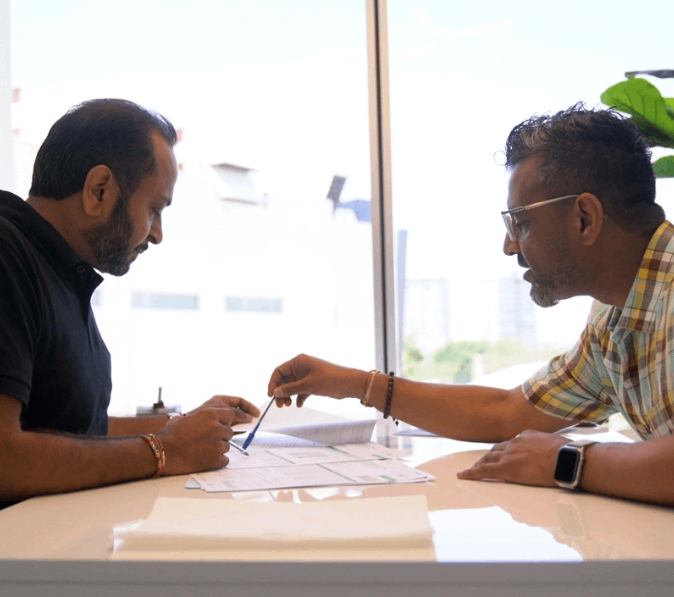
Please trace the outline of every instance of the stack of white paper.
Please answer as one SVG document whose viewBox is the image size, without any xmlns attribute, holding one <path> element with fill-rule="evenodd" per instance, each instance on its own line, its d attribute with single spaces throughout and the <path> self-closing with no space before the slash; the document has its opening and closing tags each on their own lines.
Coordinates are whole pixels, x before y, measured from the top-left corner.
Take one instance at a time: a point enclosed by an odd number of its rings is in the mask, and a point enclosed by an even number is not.
<svg viewBox="0 0 674 597">
<path fill-rule="evenodd" d="M 233 500 L 158 497 L 150 516 L 134 529 L 115 529 L 115 537 L 122 540 L 116 551 L 143 551 L 218 550 L 231 551 L 290 547 L 308 549 L 363 548 L 392 549 L 428 547 L 433 533 L 429 521 L 426 497 L 422 495 L 409 496 L 351 499 L 309 503 L 277 502 L 258 503 Z"/>
</svg>

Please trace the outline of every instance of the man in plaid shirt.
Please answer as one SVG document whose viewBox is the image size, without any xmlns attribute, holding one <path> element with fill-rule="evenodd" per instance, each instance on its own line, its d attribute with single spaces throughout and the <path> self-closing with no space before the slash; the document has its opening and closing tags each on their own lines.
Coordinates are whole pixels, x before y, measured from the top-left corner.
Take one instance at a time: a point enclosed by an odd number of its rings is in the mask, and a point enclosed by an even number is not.
<svg viewBox="0 0 674 597">
<path fill-rule="evenodd" d="M 655 201 L 655 184 L 650 151 L 637 126 L 614 111 L 592 111 L 578 105 L 555 115 L 530 118 L 513 129 L 506 144 L 506 167 L 511 171 L 507 211 L 502 212 L 507 231 L 503 252 L 518 259 L 534 301 L 545 308 L 572 296 L 589 295 L 596 299 L 580 339 L 572 350 L 559 356 L 516 389 L 506 390 L 475 386 L 429 384 L 341 367 L 303 354 L 279 366 L 272 374 L 268 389 L 280 405 L 289 405 L 294 394 L 300 406 L 310 393 L 339 398 L 353 396 L 391 416 L 436 433 L 461 440 L 498 443 L 471 468 L 458 474 L 461 479 L 498 479 L 522 484 L 563 487 L 637 500 L 674 505 L 674 285 L 674 228 Z M 620 412 L 645 441 L 634 443 L 575 443 L 553 432 L 583 421 L 599 421 Z"/>
</svg>

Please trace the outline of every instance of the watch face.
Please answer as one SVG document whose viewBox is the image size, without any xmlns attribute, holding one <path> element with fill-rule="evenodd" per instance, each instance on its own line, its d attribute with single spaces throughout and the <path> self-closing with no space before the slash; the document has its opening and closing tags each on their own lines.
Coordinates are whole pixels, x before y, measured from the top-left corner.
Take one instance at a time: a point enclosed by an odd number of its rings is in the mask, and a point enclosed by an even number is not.
<svg viewBox="0 0 674 597">
<path fill-rule="evenodd" d="M 580 460 L 580 454 L 577 449 L 566 447 L 562 447 L 559 452 L 554 477 L 556 481 L 564 483 L 570 483 L 574 481 L 576 476 L 578 467 Z"/>
</svg>

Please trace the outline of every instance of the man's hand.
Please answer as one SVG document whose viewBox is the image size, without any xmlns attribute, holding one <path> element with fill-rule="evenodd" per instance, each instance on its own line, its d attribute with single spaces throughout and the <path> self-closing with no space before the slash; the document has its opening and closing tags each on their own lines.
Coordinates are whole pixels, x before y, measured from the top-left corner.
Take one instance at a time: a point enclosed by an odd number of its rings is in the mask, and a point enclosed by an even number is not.
<svg viewBox="0 0 674 597">
<path fill-rule="evenodd" d="M 559 448 L 572 441 L 563 436 L 535 431 L 524 431 L 511 440 L 497 444 L 471 468 L 457 474 L 460 479 L 473 480 L 492 479 L 527 485 L 555 487 L 554 474 Z"/>
<path fill-rule="evenodd" d="M 165 475 L 184 474 L 225 467 L 229 462 L 229 458 L 225 455 L 230 449 L 229 441 L 233 435 L 232 425 L 248 423 L 260 415 L 259 409 L 254 405 L 239 397 L 216 395 L 197 408 L 189 412 L 186 416 L 173 419 L 169 421 L 159 435 L 164 445 L 166 456 Z"/>
<path fill-rule="evenodd" d="M 297 395 L 297 406 L 301 407 L 305 401 L 311 394 L 341 399 L 347 397 L 361 397 L 366 376 L 365 372 L 340 366 L 314 357 L 301 354 L 277 367 L 272 374 L 268 386 L 268 396 L 275 397 L 277 406 L 290 406 L 292 402 L 291 395 Z"/>
<path fill-rule="evenodd" d="M 184 474 L 216 469 L 226 466 L 230 462 L 226 454 L 230 448 L 229 441 L 233 435 L 232 426 L 237 417 L 245 416 L 235 409 L 225 408 L 206 408 L 202 407 L 184 417 L 173 419 L 158 435 L 164 445 L 166 460 L 164 475 Z"/>
<path fill-rule="evenodd" d="M 259 409 L 254 405 L 240 397 L 227 396 L 223 395 L 216 395 L 209 399 L 205 403 L 188 413 L 190 415 L 195 414 L 205 409 L 231 409 L 234 414 L 234 418 L 231 424 L 242 424 L 251 422 L 254 418 L 259 417 L 260 413 Z"/>
</svg>

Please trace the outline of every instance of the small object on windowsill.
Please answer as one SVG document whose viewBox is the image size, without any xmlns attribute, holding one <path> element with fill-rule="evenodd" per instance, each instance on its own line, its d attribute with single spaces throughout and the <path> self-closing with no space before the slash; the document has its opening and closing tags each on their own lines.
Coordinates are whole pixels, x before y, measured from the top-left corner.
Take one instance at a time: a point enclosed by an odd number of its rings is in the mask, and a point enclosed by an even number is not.
<svg viewBox="0 0 674 597">
<path fill-rule="evenodd" d="M 163 409 L 166 407 L 165 406 L 162 400 L 162 388 L 163 387 L 159 386 L 158 391 L 158 397 L 157 401 L 153 406 L 154 409 Z"/>
<path fill-rule="evenodd" d="M 139 406 L 136 409 L 136 417 L 145 416 L 150 416 L 167 415 L 171 413 L 181 414 L 181 408 L 179 405 L 173 406 L 166 406 L 162 399 L 162 388 L 161 385 L 158 389 L 158 397 L 156 402 L 151 407 Z"/>
</svg>

